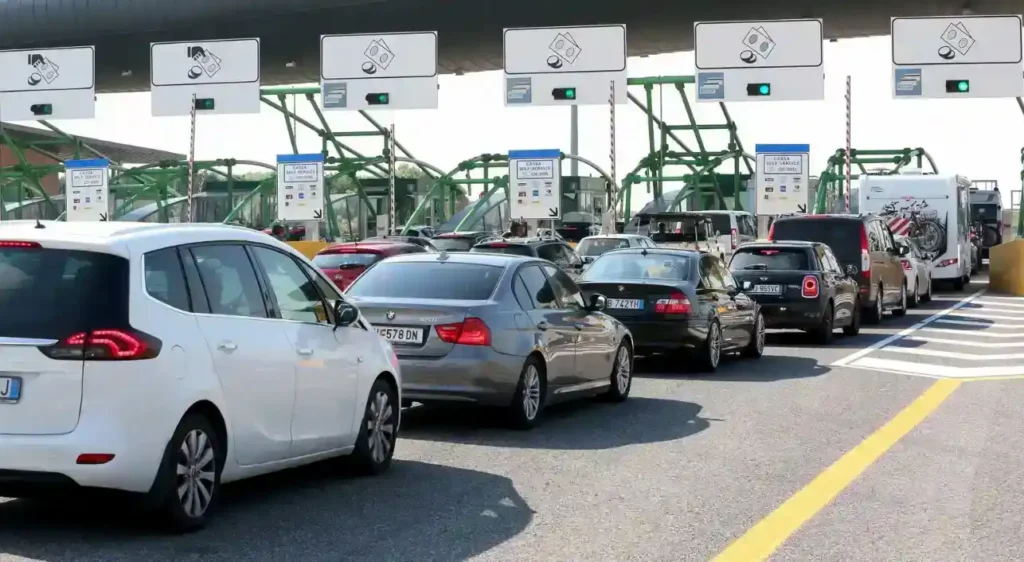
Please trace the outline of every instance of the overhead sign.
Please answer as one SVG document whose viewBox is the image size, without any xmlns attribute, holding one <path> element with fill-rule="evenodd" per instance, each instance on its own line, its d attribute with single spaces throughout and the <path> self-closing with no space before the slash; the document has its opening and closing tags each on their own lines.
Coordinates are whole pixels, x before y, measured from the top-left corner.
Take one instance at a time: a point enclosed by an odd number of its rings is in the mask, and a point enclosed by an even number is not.
<svg viewBox="0 0 1024 562">
<path fill-rule="evenodd" d="M 65 190 L 66 218 L 67 222 L 82 221 L 109 221 L 110 203 L 108 182 L 109 174 L 109 161 L 105 159 L 65 160 Z"/>
<path fill-rule="evenodd" d="M 793 20 L 713 22 L 696 22 L 694 28 L 696 77 L 699 102 L 824 100 L 823 27 L 821 19 L 798 19 Z"/>
<path fill-rule="evenodd" d="M 976 16 L 891 18 L 893 95 L 897 99 L 946 98 L 995 98 L 1024 96 L 1024 65 L 1022 33 L 1022 15 L 999 15 L 995 16 Z"/>
<path fill-rule="evenodd" d="M 0 51 L 0 119 L 7 121 L 19 121 L 61 119 L 90 119 L 95 117 L 95 50 L 93 46 L 64 48 Z"/>
<path fill-rule="evenodd" d="M 197 97 L 197 111 L 206 114 L 248 114 L 260 112 L 260 40 L 256 38 L 244 39 L 151 43 L 151 99 L 153 116 L 189 116 L 192 110 L 192 95 Z"/>
<path fill-rule="evenodd" d="M 321 37 L 321 87 L 323 108 L 333 110 L 402 109 L 436 109 L 438 105 L 438 32 L 409 32 L 405 33 L 338 35 L 325 35 Z"/>
<path fill-rule="evenodd" d="M 509 161 L 509 188 L 510 196 L 509 213 L 513 220 L 525 219 L 536 220 L 558 220 L 562 217 L 561 202 L 561 185 L 560 166 L 561 152 L 555 148 L 550 150 L 530 150 L 510 151 L 508 155 Z"/>
<path fill-rule="evenodd" d="M 627 103 L 626 85 L 627 71 L 626 25 L 596 25 L 559 28 L 555 27 L 504 29 L 504 44 L 505 106 L 598 105 L 608 105 L 614 82 L 615 103 L 622 104 Z"/>
<path fill-rule="evenodd" d="M 278 219 L 284 221 L 318 221 L 324 219 L 324 159 L 322 154 L 303 154 L 281 155 L 277 156 L 277 181 Z"/>
<path fill-rule="evenodd" d="M 809 179 L 810 169 L 809 144 L 758 144 L 755 149 L 756 153 L 756 185 L 755 214 L 759 216 L 772 216 L 790 213 L 806 213 L 810 198 Z"/>
</svg>

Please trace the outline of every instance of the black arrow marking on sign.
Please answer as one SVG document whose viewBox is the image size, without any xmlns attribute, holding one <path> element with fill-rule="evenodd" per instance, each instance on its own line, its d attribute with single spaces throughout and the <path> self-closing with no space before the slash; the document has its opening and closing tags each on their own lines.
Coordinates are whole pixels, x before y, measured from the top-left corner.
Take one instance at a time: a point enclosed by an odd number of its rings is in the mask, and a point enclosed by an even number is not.
<svg viewBox="0 0 1024 562">
<path fill-rule="evenodd" d="M 806 207 L 806 205 L 798 205 L 798 212 L 802 213 L 806 213 L 807 212 Z"/>
<path fill-rule="evenodd" d="M 318 219 L 318 220 L 323 218 L 323 215 L 322 210 L 315 210 L 314 213 L 314 219 Z"/>
<path fill-rule="evenodd" d="M 101 212 L 99 221 L 106 221 L 108 220 L 107 215 L 106 213 L 102 213 Z"/>
<path fill-rule="evenodd" d="M 558 208 L 549 208 L 549 217 L 553 217 L 554 218 L 559 216 Z"/>
</svg>

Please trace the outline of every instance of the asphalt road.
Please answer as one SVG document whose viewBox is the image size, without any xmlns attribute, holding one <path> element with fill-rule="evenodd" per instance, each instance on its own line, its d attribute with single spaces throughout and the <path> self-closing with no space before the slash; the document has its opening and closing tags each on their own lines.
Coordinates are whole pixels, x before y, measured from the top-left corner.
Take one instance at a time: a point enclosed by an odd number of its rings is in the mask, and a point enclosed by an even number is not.
<svg viewBox="0 0 1024 562">
<path fill-rule="evenodd" d="M 773 333 L 762 360 L 731 360 L 714 377 L 679 373 L 658 362 L 642 361 L 630 400 L 623 404 L 587 402 L 551 409 L 545 425 L 527 433 L 506 430 L 488 413 L 416 408 L 407 413 L 394 470 L 376 480 L 338 476 L 331 465 L 320 465 L 225 487 L 223 509 L 208 530 L 183 537 L 163 536 L 105 501 L 50 504 L 0 499 L 0 561 L 319 560 L 426 561 L 430 560 L 559 561 L 661 560 L 674 562 L 710 560 L 735 541 L 776 560 L 942 561 L 1024 560 L 1022 462 L 1024 381 L 1013 379 L 939 382 L 958 386 L 889 448 L 868 440 L 880 458 L 872 465 L 862 443 L 937 383 L 934 378 L 897 370 L 875 371 L 857 363 L 870 357 L 958 367 L 1023 364 L 1010 358 L 991 361 L 944 357 L 886 351 L 891 346 L 953 352 L 953 344 L 907 339 L 917 337 L 962 340 L 973 336 L 926 331 L 950 313 L 920 323 L 984 287 L 976 284 L 960 294 L 944 293 L 943 298 L 852 338 L 839 336 L 829 348 L 816 347 L 801 333 Z M 1024 331 L 1011 326 L 989 340 L 1011 346 L 997 353 L 1024 352 Z M 786 517 L 774 519 L 747 532 L 779 507 Z M 1019 303 L 1024 324 L 1024 299 L 1000 302 L 1003 310 Z M 786 501 L 813 482 L 801 501 Z M 817 477 L 834 463 L 836 475 Z M 945 324 L 984 331 L 986 326 Z M 754 559 L 727 555 L 722 560 Z"/>
</svg>

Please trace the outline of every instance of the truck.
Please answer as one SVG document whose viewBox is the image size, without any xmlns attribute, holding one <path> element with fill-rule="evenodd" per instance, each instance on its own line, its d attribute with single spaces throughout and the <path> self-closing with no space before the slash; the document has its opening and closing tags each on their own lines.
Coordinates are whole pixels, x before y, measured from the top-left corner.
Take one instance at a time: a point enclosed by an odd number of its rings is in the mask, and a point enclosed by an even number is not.
<svg viewBox="0 0 1024 562">
<path fill-rule="evenodd" d="M 982 260 L 988 259 L 991 247 L 1003 243 L 1002 197 L 997 184 L 993 179 L 989 181 L 973 181 L 970 190 L 971 218 L 971 230 L 976 234 Z"/>
<path fill-rule="evenodd" d="M 858 195 L 859 212 L 879 215 L 886 221 L 894 237 L 908 237 L 914 240 L 931 263 L 932 280 L 951 282 L 957 291 L 969 283 L 973 265 L 970 210 L 970 180 L 960 175 L 925 174 L 914 172 L 895 175 L 862 175 L 859 181 Z"/>
</svg>

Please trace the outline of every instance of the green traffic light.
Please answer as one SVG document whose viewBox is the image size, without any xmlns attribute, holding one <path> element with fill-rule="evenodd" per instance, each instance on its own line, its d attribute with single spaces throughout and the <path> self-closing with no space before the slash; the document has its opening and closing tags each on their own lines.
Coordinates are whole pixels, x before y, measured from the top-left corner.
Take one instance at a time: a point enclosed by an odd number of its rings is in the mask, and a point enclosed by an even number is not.
<svg viewBox="0 0 1024 562">
<path fill-rule="evenodd" d="M 967 92 L 969 89 L 969 83 L 966 81 L 959 81 L 957 87 L 959 92 Z"/>
<path fill-rule="evenodd" d="M 575 97 L 575 89 L 571 88 L 568 89 L 567 88 L 565 94 L 568 99 L 574 99 Z"/>
<path fill-rule="evenodd" d="M 388 102 L 388 95 L 386 94 L 382 94 L 378 95 L 378 102 L 382 104 L 387 104 Z"/>
<path fill-rule="evenodd" d="M 763 84 L 759 86 L 759 93 L 762 95 L 769 95 L 770 93 L 770 86 L 766 84 Z"/>
</svg>

